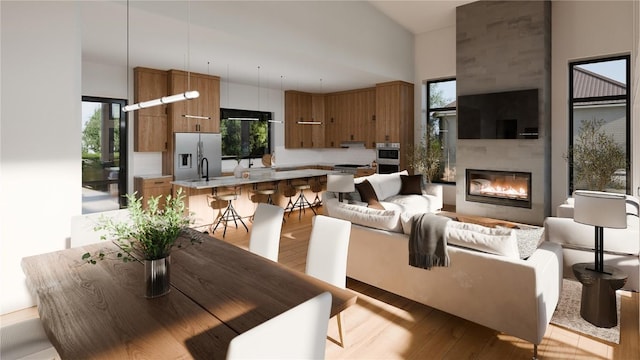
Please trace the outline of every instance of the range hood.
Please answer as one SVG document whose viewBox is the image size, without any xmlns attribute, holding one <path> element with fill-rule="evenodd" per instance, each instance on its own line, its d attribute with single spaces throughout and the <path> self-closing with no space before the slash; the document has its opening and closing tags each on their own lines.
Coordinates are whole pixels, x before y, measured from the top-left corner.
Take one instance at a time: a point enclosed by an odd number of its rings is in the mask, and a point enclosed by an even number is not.
<svg viewBox="0 0 640 360">
<path fill-rule="evenodd" d="M 343 148 L 365 148 L 365 143 L 362 141 L 343 141 L 345 142 L 341 142 L 340 147 Z"/>
</svg>

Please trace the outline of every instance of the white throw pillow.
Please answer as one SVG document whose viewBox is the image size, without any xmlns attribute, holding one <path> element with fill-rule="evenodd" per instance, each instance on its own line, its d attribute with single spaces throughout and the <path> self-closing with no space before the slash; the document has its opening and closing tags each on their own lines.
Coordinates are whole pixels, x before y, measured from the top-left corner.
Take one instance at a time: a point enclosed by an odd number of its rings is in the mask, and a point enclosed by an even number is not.
<svg viewBox="0 0 640 360">
<path fill-rule="evenodd" d="M 515 232 L 510 229 L 498 228 L 490 228 L 475 224 L 451 221 L 446 224 L 445 238 L 448 244 L 454 245 L 498 255 L 500 255 L 515 259 L 519 259 L 518 245 Z"/>
<path fill-rule="evenodd" d="M 376 174 L 368 177 L 368 180 L 371 184 L 374 189 L 379 200 L 381 201 L 399 193 L 401 189 L 402 183 L 400 175 L 408 175 L 407 169 L 400 172 L 389 174 Z"/>
</svg>

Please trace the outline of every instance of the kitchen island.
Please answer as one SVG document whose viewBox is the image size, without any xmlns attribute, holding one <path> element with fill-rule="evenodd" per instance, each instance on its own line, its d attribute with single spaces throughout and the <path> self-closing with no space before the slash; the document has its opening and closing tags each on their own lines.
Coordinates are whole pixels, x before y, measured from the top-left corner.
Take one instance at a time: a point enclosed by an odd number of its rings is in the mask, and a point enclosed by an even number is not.
<svg viewBox="0 0 640 360">
<path fill-rule="evenodd" d="M 223 176 L 210 178 L 209 181 L 203 180 L 181 180 L 171 181 L 172 184 L 185 188 L 198 189 L 209 189 L 223 187 L 243 186 L 244 185 L 287 180 L 304 179 L 321 176 L 325 176 L 330 173 L 340 173 L 339 171 L 314 169 L 305 169 L 281 171 L 275 171 L 268 168 L 256 168 L 245 171 L 249 174 L 246 177 L 238 178 L 234 176 Z"/>
<path fill-rule="evenodd" d="M 180 188 L 186 197 L 185 201 L 195 221 L 194 227 L 208 230 L 208 226 L 213 223 L 216 217 L 227 205 L 227 201 L 216 201 L 214 195 L 235 191 L 238 195 L 234 203 L 234 207 L 243 218 L 250 218 L 253 214 L 258 202 L 266 202 L 266 195 L 256 194 L 257 190 L 268 188 L 275 188 L 275 194 L 271 195 L 273 203 L 285 208 L 291 195 L 294 202 L 297 196 L 293 187 L 296 184 L 307 183 L 312 187 L 304 192 L 308 200 L 313 203 L 317 193 L 312 190 L 323 191 L 326 187 L 326 174 L 339 173 L 339 171 L 318 169 L 303 169 L 280 171 L 275 171 L 269 168 L 255 168 L 246 171 L 241 179 L 233 176 L 223 176 L 210 178 L 209 181 L 203 180 L 176 180 L 171 182 L 174 195 Z"/>
</svg>

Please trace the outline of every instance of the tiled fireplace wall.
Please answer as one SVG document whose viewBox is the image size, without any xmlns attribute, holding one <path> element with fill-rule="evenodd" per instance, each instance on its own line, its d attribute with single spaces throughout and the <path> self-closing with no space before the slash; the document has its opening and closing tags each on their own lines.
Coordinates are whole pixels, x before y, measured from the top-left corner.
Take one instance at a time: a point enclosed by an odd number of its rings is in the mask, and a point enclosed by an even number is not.
<svg viewBox="0 0 640 360">
<path fill-rule="evenodd" d="M 539 139 L 488 139 L 472 140 L 458 139 L 457 148 L 456 211 L 461 213 L 492 217 L 533 224 L 542 224 L 545 217 L 550 215 L 551 190 L 550 163 L 550 119 L 551 7 L 549 1 L 478 1 L 457 8 L 457 33 L 456 64 L 457 96 L 464 95 L 539 88 Z M 531 208 L 520 208 L 465 201 L 465 173 L 467 168 L 492 170 L 532 172 Z"/>
</svg>

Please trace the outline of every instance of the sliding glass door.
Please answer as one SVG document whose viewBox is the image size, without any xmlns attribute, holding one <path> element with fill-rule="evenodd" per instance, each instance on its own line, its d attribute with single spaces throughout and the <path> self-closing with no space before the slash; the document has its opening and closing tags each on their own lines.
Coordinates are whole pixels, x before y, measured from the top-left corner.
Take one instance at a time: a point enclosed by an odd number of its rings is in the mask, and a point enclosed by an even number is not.
<svg viewBox="0 0 640 360">
<path fill-rule="evenodd" d="M 127 193 L 126 181 L 127 157 L 127 137 L 126 116 L 122 109 L 126 105 L 126 100 L 118 99 L 100 98 L 83 96 L 82 103 L 82 213 L 85 214 L 118 209 L 126 206 L 126 199 L 122 196 Z"/>
</svg>

